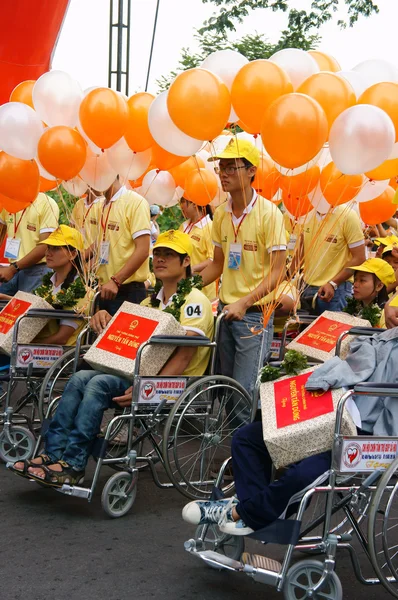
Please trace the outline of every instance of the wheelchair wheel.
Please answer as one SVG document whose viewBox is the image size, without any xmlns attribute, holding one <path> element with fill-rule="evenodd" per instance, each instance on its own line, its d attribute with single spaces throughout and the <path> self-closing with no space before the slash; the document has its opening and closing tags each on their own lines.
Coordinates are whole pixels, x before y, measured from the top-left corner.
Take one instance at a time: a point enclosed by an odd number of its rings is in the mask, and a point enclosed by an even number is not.
<svg viewBox="0 0 398 600">
<path fill-rule="evenodd" d="M 336 573 L 332 572 L 322 586 L 320 590 L 316 592 L 311 596 L 307 595 L 308 589 L 314 586 L 320 579 L 322 575 L 324 567 L 322 562 L 311 559 L 307 559 L 299 562 L 292 566 L 287 573 L 283 587 L 283 591 L 285 600 L 299 600 L 311 597 L 315 600 L 342 600 L 343 596 L 341 583 Z"/>
<path fill-rule="evenodd" d="M 32 456 L 36 441 L 34 435 L 27 429 L 21 426 L 16 425 L 12 425 L 8 431 L 9 432 L 3 431 L 0 435 L 0 459 L 6 462 L 15 462 L 27 460 Z"/>
<path fill-rule="evenodd" d="M 190 385 L 174 405 L 165 425 L 162 450 L 166 471 L 171 481 L 180 492 L 190 499 L 201 499 L 210 497 L 214 483 L 222 462 L 230 456 L 232 434 L 239 427 L 252 421 L 253 413 L 252 401 L 246 390 L 234 380 L 228 377 L 216 375 L 203 378 Z M 233 488 L 233 483 L 224 482 L 222 486 L 224 493 L 230 493 Z"/>
<path fill-rule="evenodd" d="M 44 418 L 47 410 L 48 404 L 52 401 L 55 396 L 61 395 L 66 383 L 74 372 L 74 366 L 75 348 L 70 348 L 48 369 L 41 385 L 38 401 L 38 412 L 41 422 Z M 86 353 L 90 346 L 88 345 L 81 346 L 80 358 Z"/>
<path fill-rule="evenodd" d="M 240 560 L 241 556 L 244 551 L 244 536 L 233 536 L 221 532 L 218 526 L 214 524 L 208 525 L 201 525 L 197 528 L 194 536 L 196 540 L 201 539 L 203 543 L 202 550 L 211 550 L 234 560 Z"/>
<path fill-rule="evenodd" d="M 113 518 L 123 517 L 131 508 L 135 500 L 137 492 L 137 475 L 123 471 L 114 474 L 106 483 L 102 491 L 101 502 L 103 509 L 107 515 Z"/>
<path fill-rule="evenodd" d="M 398 558 L 397 547 L 398 517 L 398 457 L 384 473 L 379 482 L 371 502 L 369 514 L 368 535 L 370 555 L 372 564 L 381 583 L 394 597 L 398 598 Z"/>
</svg>

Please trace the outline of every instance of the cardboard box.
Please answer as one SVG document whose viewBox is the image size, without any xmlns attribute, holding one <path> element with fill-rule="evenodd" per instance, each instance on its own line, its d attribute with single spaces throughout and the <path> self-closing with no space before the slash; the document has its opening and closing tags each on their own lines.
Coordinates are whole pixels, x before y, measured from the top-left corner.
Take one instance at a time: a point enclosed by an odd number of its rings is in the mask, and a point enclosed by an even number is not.
<svg viewBox="0 0 398 600">
<path fill-rule="evenodd" d="M 304 386 L 310 375 L 316 369 L 312 368 L 304 371 L 299 376 L 285 376 L 278 380 L 261 384 L 260 393 L 264 441 L 276 468 L 281 468 L 314 455 L 327 451 L 332 449 L 335 422 L 335 412 L 337 404 L 343 393 L 342 389 L 331 390 L 326 392 L 320 391 L 307 391 Z M 356 435 L 356 428 L 349 414 L 346 409 L 343 414 L 342 434 L 348 436 Z"/>
<path fill-rule="evenodd" d="M 371 327 L 370 323 L 366 320 L 358 318 L 342 312 L 325 311 L 310 325 L 287 345 L 287 350 L 296 350 L 311 358 L 321 361 L 325 361 L 334 356 L 336 346 L 338 339 L 342 333 L 354 327 Z M 344 359 L 348 352 L 350 343 L 354 340 L 352 336 L 347 336 L 342 343 L 340 357 Z"/>
<path fill-rule="evenodd" d="M 15 295 L 0 312 L 0 352 L 11 355 L 13 332 L 15 323 L 18 317 L 24 314 L 31 309 L 40 309 L 53 310 L 53 307 L 40 297 L 19 290 Z M 19 327 L 18 336 L 18 344 L 29 344 L 36 337 L 49 321 L 49 318 L 34 318 L 23 320 Z"/>
<path fill-rule="evenodd" d="M 185 335 L 185 330 L 173 316 L 162 311 L 127 302 L 124 302 L 112 319 L 105 330 L 96 340 L 85 356 L 85 361 L 93 367 L 103 372 L 118 375 L 132 380 L 134 372 L 136 355 L 140 345 L 154 335 L 165 335 L 178 336 Z M 168 345 L 147 346 L 141 357 L 140 373 L 146 376 L 156 376 L 174 351 L 176 346 Z"/>
</svg>

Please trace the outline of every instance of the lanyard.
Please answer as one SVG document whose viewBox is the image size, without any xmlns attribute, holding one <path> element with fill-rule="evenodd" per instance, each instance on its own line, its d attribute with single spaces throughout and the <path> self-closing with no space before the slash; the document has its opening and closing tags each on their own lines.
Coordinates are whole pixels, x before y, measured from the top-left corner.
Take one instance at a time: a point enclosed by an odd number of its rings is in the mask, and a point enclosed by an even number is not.
<svg viewBox="0 0 398 600">
<path fill-rule="evenodd" d="M 16 234 L 19 227 L 22 219 L 26 211 L 26 207 L 22 212 L 21 217 L 20 216 L 18 223 L 16 217 L 17 216 L 15 213 L 14 218 L 14 239 L 16 236 Z"/>
<path fill-rule="evenodd" d="M 233 214 L 231 211 L 231 224 L 233 229 L 234 235 L 234 243 L 236 243 L 240 228 L 242 224 L 248 213 L 246 212 L 245 212 L 240 221 L 236 230 L 235 227 L 233 220 Z M 257 198 L 256 198 L 252 206 L 252 210 L 253 209 L 257 201 Z"/>
<path fill-rule="evenodd" d="M 189 224 L 187 226 L 183 232 L 189 234 L 192 230 L 195 225 L 202 220 L 200 218 L 198 221 L 192 222 Z"/>
<path fill-rule="evenodd" d="M 101 215 L 101 226 L 103 230 L 103 239 L 105 242 L 106 230 L 109 218 L 109 215 L 112 207 L 112 203 L 111 201 L 109 207 L 105 222 L 104 224 L 103 219 L 103 212 Z"/>
<path fill-rule="evenodd" d="M 83 221 L 82 225 L 84 229 L 85 223 L 86 221 L 90 211 L 92 208 L 94 204 L 94 203 L 95 202 L 91 203 L 89 207 L 83 216 Z M 106 227 L 106 224 L 105 225 Z"/>
</svg>

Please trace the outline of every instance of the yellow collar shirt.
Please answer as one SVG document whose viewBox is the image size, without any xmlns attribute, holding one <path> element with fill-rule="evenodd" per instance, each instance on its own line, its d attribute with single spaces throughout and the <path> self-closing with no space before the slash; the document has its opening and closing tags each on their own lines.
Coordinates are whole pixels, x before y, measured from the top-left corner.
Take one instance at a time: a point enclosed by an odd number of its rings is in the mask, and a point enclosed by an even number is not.
<svg viewBox="0 0 398 600">
<path fill-rule="evenodd" d="M 89 204 L 87 202 L 87 198 L 85 197 L 78 200 L 73 208 L 71 215 L 71 226 L 75 227 L 82 234 L 85 244 L 85 248 L 89 248 L 94 241 L 98 238 L 99 225 L 98 218 L 98 212 L 93 209 L 99 203 L 103 203 L 105 199 L 103 196 L 95 198 L 93 202 Z"/>
<path fill-rule="evenodd" d="M 190 220 L 185 221 L 178 229 L 182 231 L 190 236 L 192 243 L 193 250 L 191 258 L 191 263 L 193 267 L 209 259 L 213 260 L 214 249 L 212 241 L 212 221 L 209 215 L 205 215 L 202 219 L 194 223 Z M 216 298 L 216 283 L 213 282 L 201 290 L 211 302 Z"/>
<path fill-rule="evenodd" d="M 212 234 L 214 245 L 222 249 L 224 256 L 224 264 L 220 294 L 220 300 L 225 304 L 233 303 L 252 292 L 264 279 L 268 274 L 271 268 L 271 253 L 280 250 L 286 250 L 286 233 L 282 213 L 273 203 L 258 195 L 253 189 L 253 195 L 251 201 L 245 209 L 241 217 L 236 218 L 232 211 L 232 204 L 230 200 L 218 207 L 214 214 Z M 241 253 L 239 268 L 235 269 L 229 267 L 229 255 L 232 248 L 237 247 Z M 264 298 L 255 304 L 264 305 Z"/>
</svg>

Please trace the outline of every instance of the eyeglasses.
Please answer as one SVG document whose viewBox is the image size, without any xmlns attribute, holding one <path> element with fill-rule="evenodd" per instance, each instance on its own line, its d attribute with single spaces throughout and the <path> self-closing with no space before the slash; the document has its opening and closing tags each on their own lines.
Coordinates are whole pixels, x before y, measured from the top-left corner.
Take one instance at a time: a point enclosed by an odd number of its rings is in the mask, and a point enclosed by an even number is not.
<svg viewBox="0 0 398 600">
<path fill-rule="evenodd" d="M 215 169 L 214 169 L 216 174 L 221 174 L 222 171 L 228 175 L 234 175 L 236 170 L 242 169 L 246 169 L 249 167 L 245 166 L 241 166 L 237 167 L 233 166 L 221 167 L 215 167 Z"/>
</svg>

